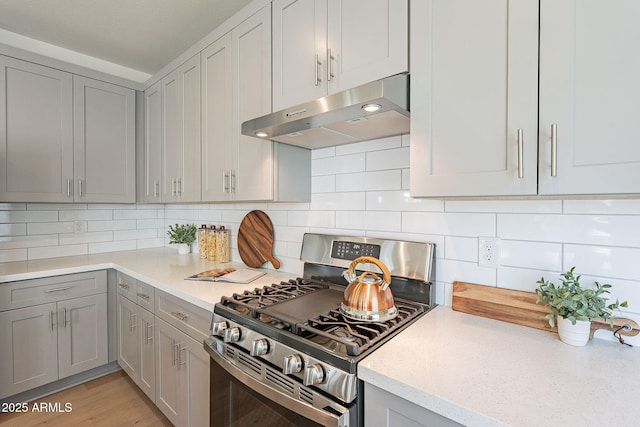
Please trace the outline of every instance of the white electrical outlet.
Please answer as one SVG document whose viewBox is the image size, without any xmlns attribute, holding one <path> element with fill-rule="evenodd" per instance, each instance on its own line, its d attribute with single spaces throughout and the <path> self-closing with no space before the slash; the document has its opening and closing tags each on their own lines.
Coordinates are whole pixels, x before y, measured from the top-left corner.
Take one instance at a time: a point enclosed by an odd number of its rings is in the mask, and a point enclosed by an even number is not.
<svg viewBox="0 0 640 427">
<path fill-rule="evenodd" d="M 480 266 L 487 267 L 496 268 L 500 266 L 500 239 L 496 237 L 478 237 L 478 262 Z"/>
<path fill-rule="evenodd" d="M 87 232 L 87 222 L 85 221 L 74 221 L 73 225 L 74 227 L 74 233 L 83 233 Z"/>
</svg>

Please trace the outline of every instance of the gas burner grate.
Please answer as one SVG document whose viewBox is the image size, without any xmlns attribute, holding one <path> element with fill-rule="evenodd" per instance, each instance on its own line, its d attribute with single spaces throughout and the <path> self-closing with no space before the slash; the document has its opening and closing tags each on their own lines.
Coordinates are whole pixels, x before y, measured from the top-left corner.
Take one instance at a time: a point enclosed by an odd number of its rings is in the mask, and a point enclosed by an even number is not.
<svg viewBox="0 0 640 427">
<path fill-rule="evenodd" d="M 353 320 L 346 317 L 338 310 L 333 310 L 309 320 L 305 323 L 296 325 L 300 335 L 323 346 L 332 351 L 345 354 L 349 356 L 357 356 L 386 338 L 391 334 L 424 311 L 423 306 L 402 302 L 395 302 L 399 313 L 395 318 L 384 322 L 369 322 Z"/>
<path fill-rule="evenodd" d="M 328 285 L 299 278 L 271 285 L 261 288 L 256 288 L 252 291 L 246 291 L 240 294 L 235 293 L 230 297 L 222 297 L 221 304 L 244 315 L 248 315 L 254 318 L 260 318 L 261 314 L 256 310 L 266 307 L 310 293 L 318 290 L 327 288 Z"/>
</svg>

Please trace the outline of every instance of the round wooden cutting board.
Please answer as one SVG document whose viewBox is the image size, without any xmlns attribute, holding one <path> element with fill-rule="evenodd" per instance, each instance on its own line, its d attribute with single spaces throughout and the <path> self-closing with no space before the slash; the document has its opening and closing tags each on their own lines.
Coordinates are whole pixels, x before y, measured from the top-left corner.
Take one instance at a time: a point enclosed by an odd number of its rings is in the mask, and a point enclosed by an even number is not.
<svg viewBox="0 0 640 427">
<path fill-rule="evenodd" d="M 254 210 L 245 215 L 240 225 L 238 232 L 238 248 L 239 254 L 244 263 L 249 267 L 258 268 L 268 261 L 272 264 L 275 269 L 280 269 L 280 262 L 272 255 L 274 240 L 273 224 L 267 214 L 259 210 Z"/>
</svg>

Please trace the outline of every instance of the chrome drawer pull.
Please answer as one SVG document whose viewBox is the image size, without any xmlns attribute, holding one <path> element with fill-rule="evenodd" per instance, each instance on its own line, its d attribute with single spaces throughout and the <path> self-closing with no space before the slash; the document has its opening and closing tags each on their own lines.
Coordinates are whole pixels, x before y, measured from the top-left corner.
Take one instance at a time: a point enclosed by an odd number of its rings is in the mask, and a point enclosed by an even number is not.
<svg viewBox="0 0 640 427">
<path fill-rule="evenodd" d="M 130 288 L 130 286 L 126 284 L 123 283 L 119 283 L 119 286 L 124 289 L 127 290 L 131 289 Z"/>
<path fill-rule="evenodd" d="M 171 312 L 172 315 L 182 321 L 186 321 L 186 320 L 188 316 L 182 313 L 178 312 Z"/>
<path fill-rule="evenodd" d="M 523 129 L 517 129 L 518 154 L 518 178 L 521 179 L 523 178 Z"/>
<path fill-rule="evenodd" d="M 142 293 L 138 293 L 137 296 L 147 301 L 149 301 L 150 297 L 149 295 Z"/>
<path fill-rule="evenodd" d="M 72 288 L 72 286 L 64 286 L 66 287 L 54 288 L 44 290 L 45 293 L 50 293 L 63 291 L 68 290 Z"/>
<path fill-rule="evenodd" d="M 552 124 L 551 127 L 551 176 L 556 178 L 557 174 L 557 124 Z"/>
</svg>

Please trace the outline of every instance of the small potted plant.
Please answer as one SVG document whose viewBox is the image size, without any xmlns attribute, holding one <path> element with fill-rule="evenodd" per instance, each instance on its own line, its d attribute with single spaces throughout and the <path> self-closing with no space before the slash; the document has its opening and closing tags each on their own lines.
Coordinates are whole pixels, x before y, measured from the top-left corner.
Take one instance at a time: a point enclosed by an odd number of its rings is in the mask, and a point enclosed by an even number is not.
<svg viewBox="0 0 640 427">
<path fill-rule="evenodd" d="M 553 328 L 557 318 L 558 334 L 563 342 L 576 346 L 583 346 L 588 342 L 591 326 L 591 320 L 595 318 L 601 318 L 613 326 L 613 310 L 622 307 L 627 307 L 627 301 L 607 304 L 608 300 L 603 297 L 608 293 L 612 285 L 595 282 L 595 288 L 582 288 L 579 282 L 581 275 L 574 276 L 574 266 L 569 271 L 561 274 L 561 285 L 557 286 L 543 278 L 536 282 L 540 285 L 536 290 L 538 298 L 536 303 L 544 303 L 551 309 L 552 313 L 545 316 Z"/>
<path fill-rule="evenodd" d="M 178 249 L 178 254 L 186 254 L 190 253 L 191 245 L 196 239 L 196 226 L 193 224 L 176 224 L 174 225 L 169 225 L 169 229 L 167 233 L 170 238 L 169 244 L 176 244 Z"/>
</svg>

